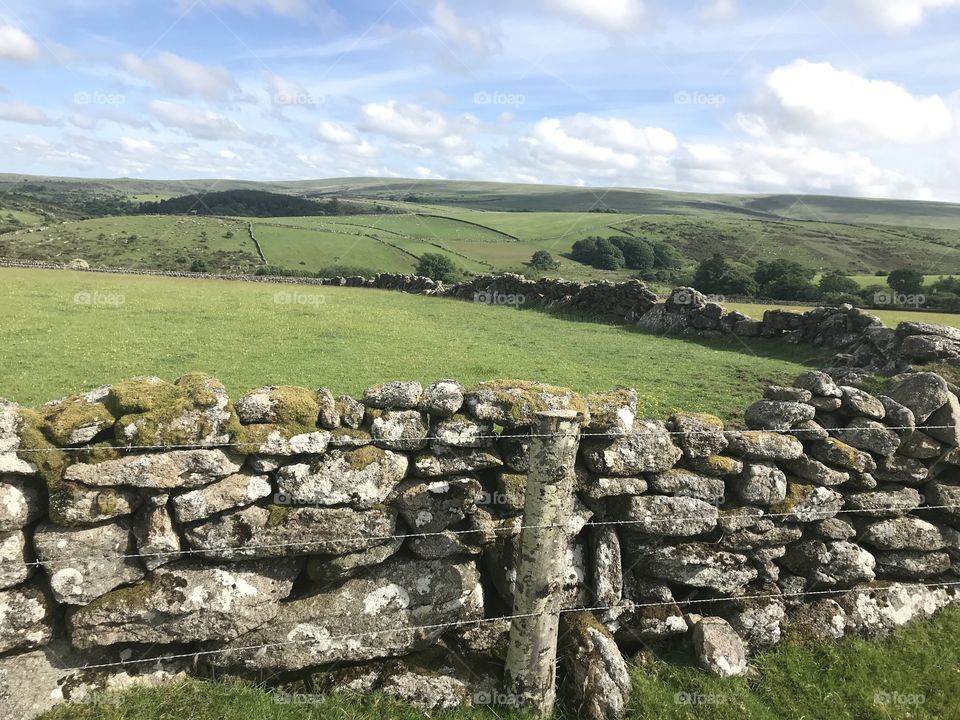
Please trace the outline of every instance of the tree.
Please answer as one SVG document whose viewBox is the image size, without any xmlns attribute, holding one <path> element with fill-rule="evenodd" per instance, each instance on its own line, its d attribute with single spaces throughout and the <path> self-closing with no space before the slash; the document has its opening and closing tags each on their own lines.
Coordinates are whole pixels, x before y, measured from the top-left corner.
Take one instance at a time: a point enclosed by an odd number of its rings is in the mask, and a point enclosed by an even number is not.
<svg viewBox="0 0 960 720">
<path fill-rule="evenodd" d="M 840 270 L 832 270 L 822 276 L 818 284 L 820 296 L 843 294 L 850 295 L 856 295 L 859 291 L 859 285 L 845 273 Z"/>
<path fill-rule="evenodd" d="M 538 250 L 533 255 L 529 264 L 531 268 L 538 270 L 554 270 L 559 268 L 559 264 L 548 251 L 542 250 Z"/>
<path fill-rule="evenodd" d="M 770 261 L 761 261 L 754 272 L 753 276 L 758 285 L 760 294 L 773 299 L 792 300 L 807 300 L 814 299 L 817 295 L 817 290 L 812 281 L 816 271 L 793 261 L 782 259 L 778 259 Z"/>
<path fill-rule="evenodd" d="M 924 277 L 920 272 L 906 268 L 901 268 L 891 272 L 887 278 L 887 285 L 898 293 L 907 294 L 915 294 L 919 293 L 923 285 Z"/>
<path fill-rule="evenodd" d="M 608 240 L 600 237 L 596 242 L 593 266 L 600 269 L 613 270 L 619 269 L 625 266 L 626 262 L 622 252 L 618 247 Z"/>
<path fill-rule="evenodd" d="M 628 268 L 642 271 L 651 269 L 654 265 L 654 251 L 652 246 L 646 241 L 636 238 L 621 236 L 608 238 L 612 244 L 620 250 L 624 258 L 624 265 Z"/>
<path fill-rule="evenodd" d="M 679 269 L 683 264 L 684 257 L 680 251 L 670 244 L 663 242 L 653 242 L 654 258 L 654 267 L 660 269 L 667 269 L 672 270 Z"/>
<path fill-rule="evenodd" d="M 699 265 L 693 279 L 694 288 L 702 292 L 712 294 L 754 296 L 757 291 L 757 283 L 748 273 L 728 261 L 719 254 L 715 254 L 710 258 L 703 260 Z"/>
<path fill-rule="evenodd" d="M 575 242 L 572 247 L 570 255 L 575 261 L 587 264 L 592 265 L 596 252 L 596 243 L 599 238 L 595 237 L 589 237 Z"/>
<path fill-rule="evenodd" d="M 430 278 L 436 281 L 445 282 L 456 282 L 462 276 L 462 272 L 454 262 L 447 256 L 437 253 L 425 253 L 420 257 L 416 270 L 417 275 Z"/>
<path fill-rule="evenodd" d="M 937 281 L 933 283 L 932 288 L 935 293 L 940 294 L 948 293 L 949 294 L 960 295 L 960 278 L 952 276 L 941 276 Z"/>
</svg>

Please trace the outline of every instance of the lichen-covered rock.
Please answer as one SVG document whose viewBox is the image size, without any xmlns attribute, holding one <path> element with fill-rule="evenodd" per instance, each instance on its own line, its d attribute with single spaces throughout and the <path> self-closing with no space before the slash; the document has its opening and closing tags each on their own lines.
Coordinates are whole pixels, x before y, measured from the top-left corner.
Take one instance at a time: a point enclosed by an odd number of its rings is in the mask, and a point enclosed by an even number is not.
<svg viewBox="0 0 960 720">
<path fill-rule="evenodd" d="M 620 604 L 623 591 L 623 562 L 619 537 L 614 526 L 598 526 L 590 528 L 589 541 L 591 580 L 591 586 L 597 605 L 611 607 Z"/>
<path fill-rule="evenodd" d="M 786 431 L 798 423 L 814 419 L 816 411 L 812 406 L 803 403 L 765 400 L 761 400 L 750 405 L 745 412 L 744 418 L 747 425 L 751 430 Z"/>
<path fill-rule="evenodd" d="M 771 385 L 764 388 L 763 395 L 765 399 L 775 401 L 806 403 L 810 402 L 813 396 L 809 390 L 795 387 L 788 387 Z"/>
<path fill-rule="evenodd" d="M 366 411 L 364 405 L 348 395 L 341 395 L 336 398 L 335 405 L 342 426 L 351 429 L 359 429 L 363 423 Z"/>
<path fill-rule="evenodd" d="M 287 457 L 306 454 L 317 455 L 325 452 L 332 438 L 332 433 L 327 431 L 315 431 L 298 433 L 287 428 L 275 425 L 266 424 L 245 426 L 245 442 L 239 447 L 242 451 L 277 457 Z"/>
<path fill-rule="evenodd" d="M 55 524 L 67 527 L 90 525 L 114 518 L 132 514 L 142 504 L 143 498 L 140 490 L 129 487 L 89 487 L 80 483 L 62 481 L 51 484 L 49 488 L 48 517 Z"/>
<path fill-rule="evenodd" d="M 417 477 L 437 477 L 449 475 L 478 472 L 484 470 L 500 467 L 504 464 L 495 449 L 469 449 L 445 448 L 441 451 L 438 447 L 435 452 L 426 452 L 417 454 L 414 458 L 414 464 L 411 474 Z"/>
<path fill-rule="evenodd" d="M 802 374 L 795 379 L 793 383 L 794 387 L 805 389 L 809 391 L 816 396 L 842 398 L 842 391 L 828 374 L 820 371 L 811 371 Z"/>
<path fill-rule="evenodd" d="M 839 440 L 853 447 L 883 456 L 892 455 L 897 451 L 901 443 L 901 439 L 898 434 L 881 423 L 864 417 L 856 417 L 844 428 L 838 428 L 831 431 Z"/>
<path fill-rule="evenodd" d="M 240 422 L 246 425 L 253 424 L 274 424 L 283 426 L 300 428 L 304 433 L 316 428 L 320 412 L 317 394 L 303 387 L 289 386 L 265 386 L 249 393 L 236 402 L 235 406 Z"/>
<path fill-rule="evenodd" d="M 464 389 L 460 383 L 455 380 L 445 379 L 431 384 L 424 389 L 420 399 L 420 408 L 432 416 L 443 418 L 453 416 L 461 409 L 464 399 Z"/>
<path fill-rule="evenodd" d="M 928 505 L 940 507 L 937 512 L 960 527 L 960 484 L 955 480 L 942 477 L 928 483 L 925 487 L 925 498 Z"/>
<path fill-rule="evenodd" d="M 141 580 L 145 574 L 142 566 L 135 557 L 136 549 L 133 536 L 126 527 L 117 521 L 92 527 L 76 529 L 58 527 L 48 523 L 41 524 L 36 530 L 33 541 L 37 556 L 47 575 L 56 602 L 74 605 L 84 605 L 118 586 Z"/>
<path fill-rule="evenodd" d="M 762 462 L 746 463 L 740 476 L 730 483 L 742 501 L 748 504 L 767 506 L 773 505 L 784 500 L 787 490 L 787 480 L 785 475 L 775 464 Z"/>
<path fill-rule="evenodd" d="M 825 463 L 846 469 L 861 472 L 873 472 L 876 468 L 876 461 L 867 453 L 857 449 L 835 438 L 828 438 L 824 440 L 816 440 L 809 443 L 808 450 L 811 456 Z"/>
<path fill-rule="evenodd" d="M 847 632 L 871 636 L 878 636 L 918 618 L 927 617 L 957 599 L 956 591 L 951 588 L 941 588 L 905 583 L 895 583 L 873 588 L 858 588 L 836 598 L 845 611 Z"/>
<path fill-rule="evenodd" d="M 907 457 L 918 459 L 924 459 L 928 460 L 936 458 L 943 454 L 944 449 L 941 444 L 920 430 L 915 430 L 904 436 L 897 452 Z"/>
<path fill-rule="evenodd" d="M 918 485 L 923 483 L 928 479 L 929 469 L 927 465 L 919 460 L 898 455 L 886 457 L 880 458 L 875 469 L 870 472 L 879 481 L 888 483 L 912 485 Z"/>
<path fill-rule="evenodd" d="M 904 516 L 884 519 L 870 524 L 864 529 L 860 541 L 881 550 L 911 550 L 928 552 L 942 549 L 947 545 L 943 530 L 929 522 L 913 516 Z"/>
<path fill-rule="evenodd" d="M 612 634 L 590 612 L 579 612 L 562 614 L 560 629 L 560 656 L 565 672 L 565 690 L 570 706 L 576 708 L 579 716 L 588 720 L 616 720 L 622 716 L 630 697 L 631 681 L 627 664 Z"/>
<path fill-rule="evenodd" d="M 599 500 L 609 497 L 628 495 L 642 495 L 648 490 L 648 482 L 641 477 L 608 477 L 595 475 L 586 471 L 578 472 L 578 480 L 577 489 L 582 497 L 592 500 Z"/>
<path fill-rule="evenodd" d="M 333 662 L 350 662 L 403 655 L 433 644 L 444 632 L 445 626 L 474 621 L 483 617 L 483 593 L 475 564 L 471 562 L 389 560 L 331 590 L 283 603 L 279 613 L 265 625 L 225 645 L 223 654 L 211 657 L 216 664 L 253 671 L 292 671 Z"/>
<path fill-rule="evenodd" d="M 840 639 L 844 636 L 846 623 L 846 614 L 841 606 L 834 599 L 822 599 L 806 603 L 802 603 L 793 608 L 785 620 L 785 632 L 788 638 L 795 641 L 812 641 L 835 640 Z"/>
<path fill-rule="evenodd" d="M 702 413 L 682 413 L 673 413 L 667 427 L 679 434 L 675 436 L 676 441 L 688 458 L 705 458 L 718 455 L 727 448 L 728 443 L 724 430 L 724 425 L 721 419 L 714 416 Z"/>
<path fill-rule="evenodd" d="M 252 561 L 208 566 L 197 561 L 179 562 L 156 570 L 151 578 L 136 586 L 114 590 L 72 613 L 68 619 L 71 642 L 79 649 L 123 643 L 152 643 L 191 642 L 201 640 L 231 640 L 271 620 L 280 609 L 280 601 L 288 596 L 299 570 L 299 564 L 290 558 L 267 561 Z"/>
<path fill-rule="evenodd" d="M 846 496 L 846 508 L 855 514 L 877 518 L 890 518 L 905 515 L 915 508 L 920 506 L 923 500 L 917 489 L 895 485 L 883 485 L 872 491 L 848 492 Z"/>
<path fill-rule="evenodd" d="M 801 523 L 807 523 L 827 519 L 836 515 L 844 507 L 844 497 L 840 492 L 826 487 L 791 483 L 788 495 L 783 505 L 773 508 L 788 514 L 785 518 L 786 522 Z"/>
<path fill-rule="evenodd" d="M 21 410 L 18 405 L 0 398 L 0 476 L 12 474 L 19 475 L 33 475 L 37 473 L 38 469 L 31 456 L 24 453 L 24 457 L 18 456 L 17 451 L 23 447 L 20 435 L 23 425 L 23 421 L 20 415 Z"/>
<path fill-rule="evenodd" d="M 689 497 L 699 499 L 714 505 L 723 505 L 725 498 L 725 484 L 723 480 L 698 474 L 688 470 L 674 468 L 663 472 L 651 475 L 649 482 L 650 487 L 654 492 L 666 495 Z"/>
<path fill-rule="evenodd" d="M 730 603 L 729 622 L 732 628 L 743 641 L 748 651 L 753 652 L 771 648 L 781 640 L 781 625 L 786 617 L 784 601 L 770 596 L 761 600 L 738 600 L 734 598 Z M 779 590 L 776 585 L 763 587 L 759 594 L 768 595 L 779 595 Z"/>
<path fill-rule="evenodd" d="M 746 650 L 740 637 L 724 619 L 719 617 L 704 617 L 694 625 L 692 637 L 694 652 L 701 667 L 721 677 L 732 677 L 744 674 L 747 668 Z"/>
<path fill-rule="evenodd" d="M 799 478 L 822 486 L 831 487 L 847 483 L 850 479 L 849 473 L 833 469 L 821 462 L 806 455 L 802 455 L 795 460 L 781 461 L 780 465 L 789 472 Z"/>
<path fill-rule="evenodd" d="M 0 592 L 0 653 L 16 650 L 21 651 L 44 646 L 53 638 L 52 617 L 53 605 L 36 582 Z"/>
<path fill-rule="evenodd" d="M 650 640 L 661 639 L 686 633 L 688 626 L 669 586 L 662 582 L 641 576 L 629 570 L 624 574 L 623 599 L 619 606 L 607 611 L 604 618 L 607 623 L 615 628 L 617 639 L 625 643 L 642 643 Z"/>
<path fill-rule="evenodd" d="M 916 420 L 914 414 L 910 409 L 886 395 L 881 395 L 876 397 L 882 404 L 885 410 L 884 423 L 889 426 L 895 428 L 899 428 L 899 432 L 904 432 L 909 433 L 911 429 L 916 426 Z"/>
<path fill-rule="evenodd" d="M 960 446 L 960 402 L 952 392 L 948 394 L 948 401 L 928 417 L 923 427 L 925 432 L 935 439 L 952 447 Z"/>
<path fill-rule="evenodd" d="M 756 460 L 790 460 L 799 458 L 804 452 L 802 443 L 795 437 L 778 433 L 762 431 L 729 432 L 727 438 L 729 443 L 727 452 L 735 457 Z"/>
<path fill-rule="evenodd" d="M 631 523 L 623 529 L 659 536 L 692 536 L 712 530 L 716 526 L 718 514 L 717 508 L 709 503 L 690 497 L 675 497 L 655 495 L 625 497 L 619 507 L 620 518 Z"/>
<path fill-rule="evenodd" d="M 670 435 L 662 423 L 645 420 L 637 420 L 633 427 L 632 434 L 612 441 L 590 441 L 582 444 L 581 455 L 591 471 L 604 475 L 627 476 L 648 472 L 660 472 L 672 468 L 682 455 L 682 450 L 672 443 Z"/>
<path fill-rule="evenodd" d="M 525 473 L 529 472 L 529 460 L 530 438 L 512 432 L 511 435 L 499 438 L 498 443 L 503 463 L 510 469 L 519 473 Z"/>
<path fill-rule="evenodd" d="M 404 541 L 404 537 L 395 537 L 381 544 L 365 550 L 341 555 L 323 556 L 310 556 L 307 561 L 306 570 L 307 576 L 312 580 L 319 583 L 332 583 L 340 581 L 357 573 L 357 571 L 383 562 L 398 552 Z"/>
<path fill-rule="evenodd" d="M 814 396 L 807 402 L 816 409 L 817 413 L 833 413 L 840 409 L 842 402 L 839 397 L 830 397 Z"/>
<path fill-rule="evenodd" d="M 67 469 L 64 476 L 66 480 L 79 482 L 92 486 L 126 486 L 157 489 L 192 488 L 208 484 L 239 471 L 243 460 L 233 458 L 220 449 L 198 449 L 194 450 L 181 450 L 127 456 L 94 464 L 74 464 Z"/>
<path fill-rule="evenodd" d="M 149 504 L 140 509 L 134 519 L 132 531 L 137 540 L 137 549 L 147 570 L 153 570 L 174 560 L 178 559 L 181 548 L 179 535 L 173 524 L 173 520 L 167 507 L 166 496 L 162 496 L 155 504 Z"/>
<path fill-rule="evenodd" d="M 940 551 L 928 552 L 908 550 L 875 552 L 876 563 L 876 572 L 878 577 L 909 580 L 923 580 L 943 574 L 951 568 L 951 556 L 946 552 Z"/>
<path fill-rule="evenodd" d="M 588 395 L 585 399 L 590 411 L 590 423 L 584 427 L 584 432 L 588 434 L 604 433 L 613 436 L 629 433 L 636 419 L 637 395 L 635 390 L 631 388 L 618 388 L 607 392 Z"/>
<path fill-rule="evenodd" d="M 857 417 L 863 417 L 873 420 L 883 420 L 886 411 L 882 401 L 862 390 L 851 386 L 841 386 L 842 398 L 840 412 L 847 415 Z"/>
<path fill-rule="evenodd" d="M 44 511 L 44 505 L 41 494 L 35 481 L 23 477 L 13 476 L 0 476 L 0 533 L 16 530 L 24 527 L 43 515 Z"/>
<path fill-rule="evenodd" d="M 414 532 L 425 533 L 439 532 L 464 519 L 465 515 L 472 512 L 483 492 L 482 487 L 476 479 L 469 477 L 454 477 L 434 481 L 413 483 L 399 492 L 392 502 Z"/>
<path fill-rule="evenodd" d="M 427 446 L 429 429 L 429 417 L 417 410 L 387 410 L 374 414 L 371 426 L 371 433 L 375 445 L 381 448 L 397 451 L 416 451 L 422 449 Z"/>
<path fill-rule="evenodd" d="M 845 541 L 827 542 L 816 540 L 802 540 L 788 546 L 786 554 L 783 559 L 783 565 L 793 572 L 806 578 L 811 584 L 836 585 L 846 585 L 861 582 L 871 582 L 874 578 L 875 559 L 868 551 L 853 543 Z"/>
<path fill-rule="evenodd" d="M 647 568 L 654 577 L 694 587 L 710 588 L 722 593 L 731 594 L 757 577 L 757 571 L 749 565 L 747 556 L 717 549 L 707 543 L 684 543 L 684 544 L 665 546 L 652 549 L 644 559 Z"/>
<path fill-rule="evenodd" d="M 887 394 L 890 398 L 911 410 L 917 423 L 922 423 L 935 411 L 944 405 L 948 400 L 950 394 L 946 381 L 936 373 L 922 372 L 909 375 Z"/>
<path fill-rule="evenodd" d="M 464 406 L 466 412 L 481 420 L 491 421 L 509 429 L 532 426 L 535 422 L 537 413 L 545 411 L 560 410 L 573 410 L 583 417 L 585 425 L 589 425 L 590 419 L 589 410 L 585 400 L 571 390 L 534 382 L 505 380 L 480 383 L 465 393 Z"/>
<path fill-rule="evenodd" d="M 833 517 L 817 521 L 809 525 L 809 532 L 811 537 L 815 537 L 825 540 L 849 540 L 857 536 L 857 528 L 845 517 Z"/>
<path fill-rule="evenodd" d="M 12 532 L 0 533 L 0 590 L 20 584 L 30 578 L 34 571 L 32 552 L 29 547 L 26 536 L 23 531 L 17 530 Z"/>
<path fill-rule="evenodd" d="M 184 534 L 191 549 L 204 551 L 203 555 L 212 559 L 263 558 L 320 554 L 336 555 L 362 551 L 389 541 L 396 535 L 396 511 L 390 508 L 376 508 L 364 511 L 357 511 L 347 508 L 310 508 L 272 505 L 268 508 L 253 506 L 223 514 L 187 528 Z"/>
<path fill-rule="evenodd" d="M 282 467 L 277 474 L 278 486 L 286 504 L 327 506 L 349 504 L 357 508 L 369 508 L 384 501 L 406 475 L 409 463 L 406 455 L 371 446 L 348 451 L 334 450 L 311 464 L 302 463 Z"/>
<path fill-rule="evenodd" d="M 423 389 L 420 383 L 415 381 L 394 381 L 367 388 L 363 395 L 363 401 L 368 407 L 389 410 L 416 409 L 423 393 Z"/>
<path fill-rule="evenodd" d="M 484 421 L 479 421 L 462 414 L 456 414 L 451 417 L 434 422 L 431 428 L 431 438 L 434 446 L 439 445 L 451 447 L 472 448 L 479 448 L 490 447 L 493 442 L 493 423 Z"/>
<path fill-rule="evenodd" d="M 711 455 L 700 458 L 691 458 L 687 461 L 691 469 L 699 473 L 714 477 L 725 477 L 739 475 L 743 469 L 743 461 L 721 455 Z"/>
<path fill-rule="evenodd" d="M 175 496 L 172 501 L 173 510 L 179 524 L 191 523 L 234 508 L 244 507 L 272 494 L 272 487 L 266 475 L 241 472 L 229 476 L 210 485 Z"/>
<path fill-rule="evenodd" d="M 44 434 L 57 446 L 69 446 L 80 445 L 91 442 L 96 436 L 112 427 L 117 420 L 107 407 L 105 401 L 111 389 L 111 386 L 104 386 L 85 393 L 71 396 L 46 404 L 38 410 L 38 415 L 42 418 Z"/>
</svg>

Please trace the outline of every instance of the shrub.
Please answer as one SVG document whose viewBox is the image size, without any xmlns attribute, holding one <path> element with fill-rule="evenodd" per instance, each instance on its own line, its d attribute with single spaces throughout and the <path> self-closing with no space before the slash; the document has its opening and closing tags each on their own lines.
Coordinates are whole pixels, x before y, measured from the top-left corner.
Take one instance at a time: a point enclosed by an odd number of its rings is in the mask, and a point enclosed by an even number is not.
<svg viewBox="0 0 960 720">
<path fill-rule="evenodd" d="M 746 271 L 723 258 L 720 254 L 716 254 L 701 262 L 693 278 L 694 287 L 701 292 L 712 294 L 755 296 L 757 291 L 757 283 Z"/>
<path fill-rule="evenodd" d="M 840 294 L 855 295 L 859 292 L 860 288 L 858 284 L 842 271 L 838 270 L 834 270 L 823 275 L 819 282 L 819 290 L 821 297 L 828 295 Z"/>
<path fill-rule="evenodd" d="M 529 264 L 532 269 L 539 270 L 554 270 L 559 269 L 560 265 L 547 250 L 538 250 L 533 255 Z"/>
<path fill-rule="evenodd" d="M 923 275 L 919 272 L 908 268 L 901 268 L 891 272 L 887 278 L 887 283 L 889 287 L 902 294 L 915 294 L 919 293 L 923 285 L 924 279 Z"/>
<path fill-rule="evenodd" d="M 437 253 L 426 253 L 420 257 L 416 270 L 417 275 L 430 278 L 436 281 L 445 282 L 455 282 L 461 278 L 463 273 L 452 259 L 447 256 Z"/>
</svg>

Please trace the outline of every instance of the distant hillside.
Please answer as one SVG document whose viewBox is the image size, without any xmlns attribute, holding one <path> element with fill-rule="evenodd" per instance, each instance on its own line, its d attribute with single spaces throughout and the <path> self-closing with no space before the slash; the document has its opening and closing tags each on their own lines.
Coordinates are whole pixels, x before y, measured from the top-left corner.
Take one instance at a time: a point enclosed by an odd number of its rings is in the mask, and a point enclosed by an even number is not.
<svg viewBox="0 0 960 720">
<path fill-rule="evenodd" d="M 230 190 L 228 191 L 187 195 L 163 200 L 141 202 L 137 212 L 144 214 L 159 214 L 182 215 L 188 214 L 203 215 L 257 217 L 299 217 L 329 215 L 336 215 L 339 210 L 339 202 L 336 197 L 323 202 L 292 195 L 254 190 Z"/>
</svg>

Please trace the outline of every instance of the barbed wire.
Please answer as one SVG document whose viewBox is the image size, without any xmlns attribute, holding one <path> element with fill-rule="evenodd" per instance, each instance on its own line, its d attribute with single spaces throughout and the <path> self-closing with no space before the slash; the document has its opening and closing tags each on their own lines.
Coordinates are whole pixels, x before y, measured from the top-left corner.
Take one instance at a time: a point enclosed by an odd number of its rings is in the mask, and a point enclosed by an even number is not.
<svg viewBox="0 0 960 720">
<path fill-rule="evenodd" d="M 79 672 L 141 664 L 170 662 L 178 660 L 195 660 L 202 657 L 232 653 L 242 653 L 281 647 L 326 643 L 393 634 L 435 630 L 450 630 L 462 627 L 520 619 L 577 612 L 604 612 L 616 610 L 630 611 L 648 608 L 771 599 L 776 599 L 857 593 L 891 592 L 905 588 L 943 589 L 960 585 L 960 581 L 949 581 L 938 583 L 901 583 L 892 586 L 872 587 L 859 587 L 827 590 L 787 592 L 640 603 L 628 601 L 617 605 L 567 608 L 495 617 L 368 631 L 316 638 L 292 640 L 235 647 L 230 647 L 153 657 L 61 668 L 61 672 Z"/>
</svg>

